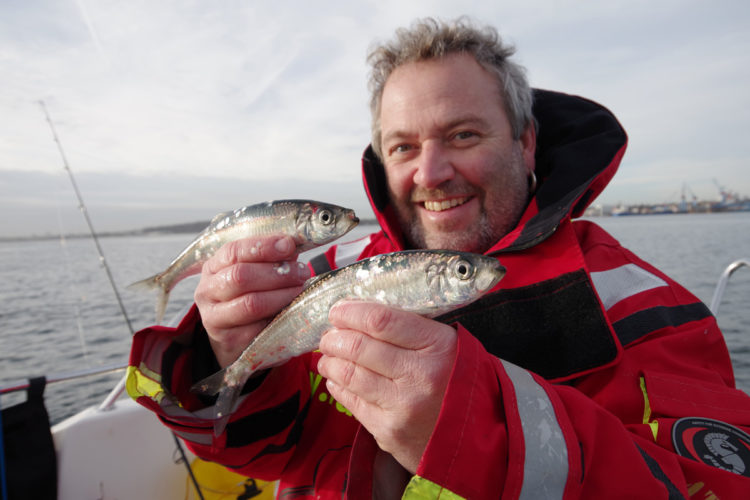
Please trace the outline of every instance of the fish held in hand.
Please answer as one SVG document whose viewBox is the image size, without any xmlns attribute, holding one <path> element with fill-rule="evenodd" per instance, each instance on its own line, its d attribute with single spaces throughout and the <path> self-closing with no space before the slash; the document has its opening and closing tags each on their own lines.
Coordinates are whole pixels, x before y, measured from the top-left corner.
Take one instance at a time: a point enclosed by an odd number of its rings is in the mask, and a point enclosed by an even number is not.
<svg viewBox="0 0 750 500">
<path fill-rule="evenodd" d="M 306 288 L 262 330 L 233 364 L 194 385 L 192 391 L 204 394 L 219 394 L 216 404 L 214 431 L 217 436 L 222 433 L 232 412 L 242 388 L 249 377 L 257 371 L 279 365 L 298 355 L 317 349 L 323 333 L 331 327 L 328 318 L 331 307 L 341 299 L 361 300 L 379 303 L 433 318 L 469 304 L 496 286 L 505 274 L 505 270 L 495 257 L 463 252 L 444 250 L 413 250 L 379 255 L 312 278 Z"/>
<path fill-rule="evenodd" d="M 254 236 L 287 235 L 292 237 L 296 243 L 298 252 L 303 252 L 331 242 L 344 235 L 356 226 L 359 221 L 353 210 L 326 203 L 308 200 L 278 200 L 248 206 L 216 215 L 205 229 L 174 259 L 164 271 L 129 285 L 130 289 L 156 290 L 158 294 L 156 306 L 156 324 L 160 323 L 163 318 L 170 292 L 178 282 L 189 276 L 199 273 L 204 262 L 208 259 L 222 246 L 231 241 Z"/>
</svg>

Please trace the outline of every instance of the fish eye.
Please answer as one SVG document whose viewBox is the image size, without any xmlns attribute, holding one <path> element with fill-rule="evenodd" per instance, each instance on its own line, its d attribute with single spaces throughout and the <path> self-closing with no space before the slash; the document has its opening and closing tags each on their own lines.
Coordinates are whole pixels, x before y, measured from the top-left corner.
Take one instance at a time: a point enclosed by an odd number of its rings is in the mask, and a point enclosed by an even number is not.
<svg viewBox="0 0 750 500">
<path fill-rule="evenodd" d="M 454 266 L 454 271 L 456 275 L 459 279 L 464 280 L 471 278 L 473 274 L 474 269 L 472 265 L 468 261 L 461 259 L 456 262 Z"/>
<path fill-rule="evenodd" d="M 325 225 L 328 225 L 332 223 L 334 219 L 334 217 L 331 211 L 326 209 L 322 209 L 324 210 L 321 210 L 318 216 L 319 220 Z"/>
</svg>

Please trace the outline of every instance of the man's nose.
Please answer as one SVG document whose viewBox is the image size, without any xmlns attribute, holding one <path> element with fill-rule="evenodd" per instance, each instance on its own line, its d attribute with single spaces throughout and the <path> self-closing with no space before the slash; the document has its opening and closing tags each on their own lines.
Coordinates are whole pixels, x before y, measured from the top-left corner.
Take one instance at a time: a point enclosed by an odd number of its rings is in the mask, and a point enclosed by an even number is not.
<svg viewBox="0 0 750 500">
<path fill-rule="evenodd" d="M 455 176 L 455 171 L 450 159 L 440 141 L 436 140 L 427 140 L 421 145 L 417 168 L 413 180 L 415 184 L 430 189 L 436 188 L 445 182 L 450 180 Z"/>
</svg>

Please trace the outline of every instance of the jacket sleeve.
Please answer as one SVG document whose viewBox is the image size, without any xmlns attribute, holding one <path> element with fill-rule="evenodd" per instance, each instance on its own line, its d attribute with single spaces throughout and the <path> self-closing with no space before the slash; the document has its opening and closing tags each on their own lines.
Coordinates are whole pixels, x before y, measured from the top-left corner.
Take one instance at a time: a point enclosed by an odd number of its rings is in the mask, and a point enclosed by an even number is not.
<svg viewBox="0 0 750 500">
<path fill-rule="evenodd" d="M 142 405 L 155 413 L 162 422 L 186 442 L 191 451 L 203 459 L 217 462 L 260 479 L 277 478 L 291 458 L 302 431 L 302 422 L 309 410 L 313 378 L 309 369 L 313 355 L 302 356 L 249 380 L 244 389 L 238 407 L 230 419 L 225 432 L 218 437 L 213 435 L 213 404 L 216 398 L 199 398 L 189 390 L 191 385 L 218 369 L 200 321 L 198 309 L 194 306 L 178 327 L 172 328 L 158 326 L 147 328 L 136 333 L 132 346 L 126 386 L 129 395 Z"/>
<path fill-rule="evenodd" d="M 200 397 L 189 391 L 192 385 L 220 368 L 214 356 L 197 307 L 194 305 L 176 328 L 154 326 L 137 332 L 132 343 L 126 387 L 129 395 L 139 403 L 156 414 L 161 421 L 186 443 L 190 450 L 203 459 L 219 463 L 237 472 L 256 479 L 274 480 L 284 475 L 291 484 L 310 484 L 316 476 L 319 481 L 326 479 L 317 457 L 311 457 L 309 450 L 318 450 L 328 462 L 340 461 L 346 464 L 346 455 L 358 425 L 350 413 L 325 392 L 325 385 L 316 370 L 320 354 L 315 352 L 302 355 L 248 380 L 224 433 L 219 436 L 213 436 L 214 406 L 216 397 Z M 335 266 L 335 244 L 322 257 Z"/>
<path fill-rule="evenodd" d="M 723 385 L 653 370 L 633 370 L 624 367 L 622 372 L 608 375 L 616 378 L 609 388 L 605 379 L 591 380 L 591 386 L 597 386 L 595 398 L 574 386 L 553 384 L 528 371 L 490 355 L 471 334 L 459 327 L 459 351 L 438 423 L 410 486 L 410 490 L 429 489 L 462 498 L 687 498 L 699 491 L 702 498 L 749 498 L 750 478 L 739 473 L 743 461 L 732 472 L 731 461 L 722 462 L 724 469 L 678 454 L 672 442 L 673 427 L 680 417 L 698 416 L 715 420 L 741 432 L 750 430 L 750 399 L 743 393 Z M 635 364 L 641 353 L 634 352 L 625 354 Z M 618 387 L 633 386 L 622 394 L 617 394 Z"/>
<path fill-rule="evenodd" d="M 477 339 L 459 325 L 458 353 L 438 422 L 407 493 L 417 496 L 421 492 L 440 493 L 442 498 L 706 498 L 737 499 L 750 497 L 750 397 L 735 388 L 728 352 L 715 320 L 693 295 L 610 239 L 596 237 L 594 245 L 583 245 L 596 289 L 622 350 L 617 364 L 565 381 L 550 381 L 488 353 Z M 597 273 L 620 268 L 611 291 Z M 623 280 L 622 270 L 634 270 L 647 284 Z"/>
</svg>

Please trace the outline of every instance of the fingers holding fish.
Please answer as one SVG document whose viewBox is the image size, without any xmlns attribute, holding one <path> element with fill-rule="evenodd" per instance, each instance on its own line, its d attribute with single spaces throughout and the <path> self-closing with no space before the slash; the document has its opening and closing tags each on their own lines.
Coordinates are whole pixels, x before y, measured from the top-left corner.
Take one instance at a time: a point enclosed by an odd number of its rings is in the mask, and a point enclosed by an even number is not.
<svg viewBox="0 0 750 500">
<path fill-rule="evenodd" d="M 245 238 L 228 243 L 206 262 L 194 294 L 194 298 L 217 359 L 222 367 L 232 363 L 275 314 L 291 301 L 301 291 L 303 282 L 310 276 L 306 265 L 283 259 L 296 258 L 294 242 L 288 237 Z"/>
<path fill-rule="evenodd" d="M 236 264 L 246 262 L 278 262 L 296 259 L 296 247 L 293 239 L 288 236 L 273 236 L 269 237 L 246 238 L 226 243 L 216 252 L 214 256 L 207 260 L 203 266 L 203 272 L 214 273 Z"/>
<path fill-rule="evenodd" d="M 456 355 L 457 335 L 454 328 L 408 312 L 395 310 L 371 312 L 384 306 L 351 302 L 331 310 L 330 318 L 335 327 L 324 334 L 320 343 L 320 349 L 323 354 L 318 364 L 319 372 L 328 379 L 327 386 L 332 396 L 353 413 L 375 438 L 381 448 L 392 453 L 401 464 L 413 473 L 426 446 L 437 419 Z M 370 306 L 369 313 L 360 308 Z"/>
<path fill-rule="evenodd" d="M 296 261 L 296 252 L 293 240 L 288 237 L 267 237 L 265 238 L 249 238 L 227 243 L 203 266 L 202 276 L 195 293 L 196 302 L 218 302 L 232 300 L 246 293 L 257 291 L 270 290 L 300 285 L 311 276 L 307 266 Z"/>
<path fill-rule="evenodd" d="M 282 288 L 295 287 L 302 285 L 310 276 L 309 268 L 303 263 L 292 261 L 272 263 L 238 263 L 223 269 L 213 274 L 204 273 L 195 294 L 196 302 L 222 302 L 232 300 L 247 293 L 274 290 Z"/>
<path fill-rule="evenodd" d="M 324 334 L 320 342 L 319 349 L 323 356 L 318 360 L 318 372 L 326 378 L 342 387 L 350 388 L 359 394 L 368 388 L 376 397 L 382 389 L 373 385 L 372 375 L 389 378 L 383 372 L 402 371 L 389 366 L 393 361 L 394 351 L 400 348 L 376 340 L 361 332 L 347 329 L 333 328 Z M 373 398 L 368 397 L 368 401 L 375 402 Z M 365 371 L 357 373 L 360 369 Z"/>
<path fill-rule="evenodd" d="M 201 394 L 219 394 L 216 411 L 215 434 L 220 435 L 239 394 L 237 390 L 254 372 L 278 365 L 294 357 L 318 349 L 324 333 L 332 328 L 362 335 L 362 342 L 336 353 L 333 346 L 323 347 L 323 354 L 351 373 L 340 378 L 332 367 L 320 367 L 352 402 L 362 401 L 362 408 L 391 412 L 385 434 L 399 430 L 399 410 L 418 416 L 404 420 L 404 431 L 412 435 L 412 421 L 431 432 L 456 353 L 456 333 L 451 327 L 427 318 L 437 317 L 475 301 L 497 284 L 504 274 L 504 269 L 494 257 L 443 250 L 418 250 L 379 255 L 317 276 L 256 335 L 257 325 L 265 323 L 266 318 L 253 318 L 260 308 L 246 306 L 239 316 L 246 315 L 247 324 L 235 319 L 223 325 L 230 335 L 238 329 L 245 336 L 252 326 L 253 340 L 226 372 L 219 372 L 194 385 L 194 389 Z M 368 369 L 378 382 L 372 384 L 357 382 Z M 331 306 L 345 299 L 352 302 L 341 303 L 331 315 Z M 210 332 L 220 342 L 219 331 Z M 280 267 L 275 270 L 283 274 L 287 269 Z M 363 410 L 359 414 L 366 416 L 371 410 Z M 432 421 L 426 428 L 421 424 Z"/>
<path fill-rule="evenodd" d="M 379 448 L 391 454 L 405 469 L 414 474 L 434 428 L 440 406 L 438 403 L 437 411 L 423 412 L 421 406 L 414 405 L 386 408 L 366 401 L 354 392 L 328 379 L 325 386 L 329 393 L 339 403 L 352 413 L 355 418 L 370 432 L 378 444 Z M 433 416 L 426 419 L 421 416 L 426 413 Z"/>
<path fill-rule="evenodd" d="M 415 314 L 372 303 L 354 301 L 332 308 L 329 318 L 333 327 L 322 336 L 319 346 L 322 356 L 318 365 L 321 374 L 363 397 L 370 402 L 377 402 L 381 396 L 382 385 L 372 384 L 364 375 L 357 377 L 355 371 L 359 367 L 394 382 L 401 393 L 384 398 L 410 398 L 413 384 L 418 390 L 436 386 L 436 392 L 441 393 L 447 383 L 456 353 L 457 333 L 452 327 Z"/>
<path fill-rule="evenodd" d="M 267 324 L 274 315 L 291 301 L 302 290 L 302 286 L 295 286 L 269 290 L 251 292 L 240 294 L 231 299 L 223 300 L 207 300 L 205 295 L 199 297 L 197 288 L 195 300 L 201 314 L 202 323 L 209 337 L 213 349 L 221 366 L 224 367 L 237 359 L 241 353 Z"/>
<path fill-rule="evenodd" d="M 352 300 L 342 300 L 334 304 L 329 313 L 329 320 L 332 325 L 341 328 L 348 328 L 365 332 L 372 337 L 406 349 L 417 350 L 427 349 L 432 350 L 444 348 L 451 344 L 455 344 L 456 334 L 453 328 L 415 313 L 371 302 Z"/>
<path fill-rule="evenodd" d="M 244 293 L 231 299 L 220 301 L 200 302 L 196 299 L 204 325 L 207 329 L 222 330 L 243 326 L 264 319 L 269 319 L 285 306 L 299 294 L 302 289 L 301 285 L 297 286 Z"/>
<path fill-rule="evenodd" d="M 207 267 L 214 272 L 237 262 L 278 262 L 296 260 L 297 252 L 309 250 L 331 242 L 345 234 L 358 224 L 359 220 L 352 210 L 329 204 L 308 200 L 278 200 L 244 207 L 216 215 L 208 226 L 161 272 L 133 283 L 128 287 L 137 290 L 154 290 L 157 294 L 155 308 L 157 324 L 162 320 L 171 291 L 176 284 L 185 278 L 199 272 L 206 262 L 211 260 Z M 236 242 L 250 237 L 251 241 Z M 218 252 L 220 256 L 212 260 Z"/>
<path fill-rule="evenodd" d="M 242 352 L 246 347 L 258 334 L 267 324 L 269 320 L 261 320 L 256 322 L 235 327 L 227 328 L 213 328 L 205 327 L 208 334 L 209 342 L 216 358 L 221 368 L 226 368 L 239 358 Z"/>
<path fill-rule="evenodd" d="M 374 436 L 380 448 L 392 454 L 407 470 L 414 473 L 436 424 L 456 353 L 444 353 L 440 356 L 424 356 L 418 351 L 400 348 L 382 341 L 370 338 L 368 342 L 362 342 L 359 359 L 368 359 L 370 351 L 393 365 L 392 373 L 400 373 L 398 377 L 385 376 L 364 365 L 350 360 L 329 355 L 322 356 L 318 365 L 319 372 L 327 378 L 326 387 L 330 394 L 354 415 L 361 424 Z M 353 334 L 347 330 L 340 330 L 342 334 Z M 412 366 L 406 371 L 405 366 Z"/>
</svg>

